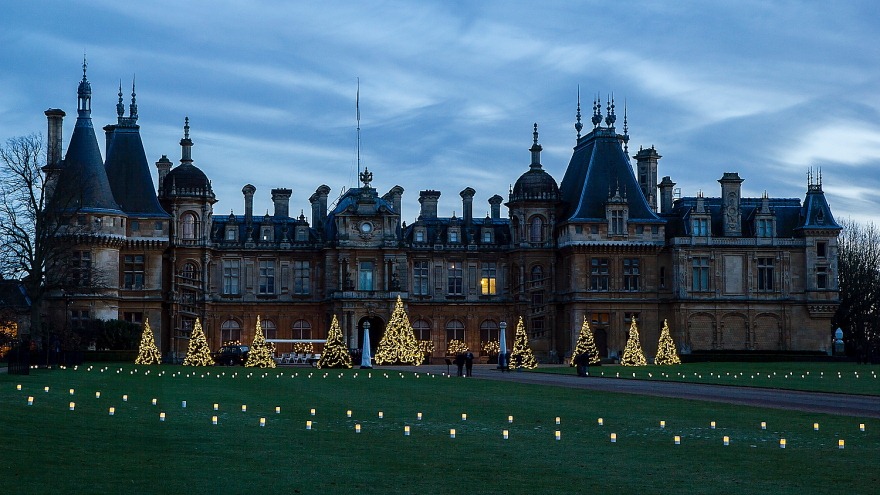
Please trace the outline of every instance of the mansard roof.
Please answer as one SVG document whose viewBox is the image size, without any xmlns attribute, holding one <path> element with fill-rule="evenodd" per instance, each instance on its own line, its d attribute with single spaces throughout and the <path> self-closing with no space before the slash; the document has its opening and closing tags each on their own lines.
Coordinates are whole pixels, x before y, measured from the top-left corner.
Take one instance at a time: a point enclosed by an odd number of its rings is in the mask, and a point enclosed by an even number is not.
<svg viewBox="0 0 880 495">
<path fill-rule="evenodd" d="M 801 207 L 801 201 L 796 198 L 770 198 L 767 200 L 770 212 L 776 224 L 775 237 L 791 238 L 795 236 L 795 230 L 798 226 Z M 666 233 L 668 237 L 691 236 L 693 227 L 691 218 L 696 212 L 698 197 L 685 197 L 676 200 L 670 213 L 662 215 L 667 221 Z M 755 215 L 761 210 L 764 198 L 741 198 L 740 203 L 742 237 L 754 237 L 756 234 L 754 222 Z M 710 217 L 710 235 L 720 237 L 724 236 L 724 214 L 722 202 L 722 198 L 714 197 L 712 198 L 702 198 L 705 210 Z"/>
<path fill-rule="evenodd" d="M 510 224 L 509 219 L 475 218 L 468 224 L 458 217 L 444 218 L 422 218 L 406 227 L 402 234 L 403 242 L 408 244 L 433 246 L 435 244 L 449 244 L 449 228 L 459 227 L 460 231 L 459 243 L 463 246 L 469 245 L 505 247 L 511 243 Z M 484 244 L 481 234 L 484 227 L 492 230 L 492 241 Z M 425 241 L 419 241 L 415 240 L 415 228 L 425 228 Z"/>
<path fill-rule="evenodd" d="M 838 230 L 842 230 L 842 228 L 834 219 L 821 187 L 821 182 L 814 184 L 809 184 L 807 193 L 803 207 L 800 212 L 799 222 L 797 228 L 805 230 L 823 229 Z"/>
<path fill-rule="evenodd" d="M 125 213 L 137 216 L 148 216 L 165 217 L 169 216 L 160 205 L 157 198 L 140 134 L 138 124 L 122 123 L 105 127 L 109 134 L 107 157 L 105 167 L 111 189 L 118 203 Z"/>
<path fill-rule="evenodd" d="M 621 144 L 622 136 L 616 134 L 614 126 L 606 127 L 597 126 L 588 134 L 579 138 L 571 159 L 560 186 L 560 196 L 563 203 L 560 218 L 564 221 L 605 221 L 606 217 L 605 207 L 610 197 L 618 194 L 625 199 L 629 210 L 628 217 L 629 221 L 657 222 L 661 219 L 652 211 L 643 195 L 636 179 L 628 158 Z"/>
</svg>

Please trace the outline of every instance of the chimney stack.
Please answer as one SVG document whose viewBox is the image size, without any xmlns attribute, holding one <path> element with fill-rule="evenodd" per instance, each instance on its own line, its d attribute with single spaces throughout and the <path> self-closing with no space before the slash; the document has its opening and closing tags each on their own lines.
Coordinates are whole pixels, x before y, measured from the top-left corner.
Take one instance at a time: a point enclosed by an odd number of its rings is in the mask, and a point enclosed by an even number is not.
<svg viewBox="0 0 880 495">
<path fill-rule="evenodd" d="M 421 205 L 421 209 L 419 219 L 437 218 L 437 206 L 441 192 L 434 190 L 425 190 L 420 192 L 419 202 Z"/>
<path fill-rule="evenodd" d="M 165 178 L 171 170 L 172 164 L 166 155 L 162 155 L 160 159 L 155 163 L 158 173 L 158 190 L 160 195 L 162 194 L 164 181 Z"/>
<path fill-rule="evenodd" d="M 289 200 L 292 194 L 292 190 L 287 188 L 277 188 L 271 190 L 272 199 L 274 206 L 274 216 L 277 218 L 285 218 L 289 217 Z"/>
<path fill-rule="evenodd" d="M 66 114 L 62 109 L 49 109 L 44 112 L 47 118 L 48 122 L 47 165 L 51 168 L 59 168 L 61 164 L 62 136 L 62 128 L 63 118 Z"/>
<path fill-rule="evenodd" d="M 741 184 L 743 181 L 736 172 L 731 173 L 725 172 L 722 178 L 718 180 L 722 188 L 722 198 L 723 226 L 724 236 L 739 236 L 742 234 L 741 223 Z"/>
<path fill-rule="evenodd" d="M 312 228 L 322 231 L 326 222 L 327 214 L 327 199 L 331 189 L 326 185 L 322 185 L 317 188 L 315 193 L 309 198 L 312 208 Z"/>
<path fill-rule="evenodd" d="M 253 197 L 256 190 L 255 186 L 248 184 L 243 187 L 242 192 L 244 196 L 245 206 L 245 223 L 248 224 L 252 223 L 253 211 Z"/>
<path fill-rule="evenodd" d="M 503 198 L 497 194 L 488 199 L 490 205 L 491 213 L 491 220 L 500 220 L 500 206 L 503 202 Z"/>
<path fill-rule="evenodd" d="M 468 187 L 463 190 L 459 193 L 462 199 L 462 217 L 465 225 L 471 224 L 473 219 L 473 209 L 472 205 L 474 196 L 476 191 L 469 187 Z"/>
<path fill-rule="evenodd" d="M 637 154 L 633 156 L 637 161 L 637 166 L 638 182 L 644 196 L 652 210 L 656 212 L 657 208 L 656 192 L 658 187 L 657 181 L 658 171 L 658 160 L 662 158 L 653 146 L 648 149 L 640 148 Z"/>
</svg>

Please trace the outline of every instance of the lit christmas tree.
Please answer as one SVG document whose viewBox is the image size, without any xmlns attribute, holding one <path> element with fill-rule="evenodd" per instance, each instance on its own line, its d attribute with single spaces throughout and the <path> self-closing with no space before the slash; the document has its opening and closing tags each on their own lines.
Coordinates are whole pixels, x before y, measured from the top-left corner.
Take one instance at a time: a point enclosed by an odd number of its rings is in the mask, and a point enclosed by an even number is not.
<svg viewBox="0 0 880 495">
<path fill-rule="evenodd" d="M 624 366 L 645 366 L 647 363 L 640 344 L 639 335 L 635 319 L 634 316 L 631 321 L 631 326 L 629 332 L 629 336 L 623 356 L 620 361 L 620 364 Z"/>
<path fill-rule="evenodd" d="M 154 335 L 149 324 L 149 320 L 146 318 L 143 329 L 142 338 L 139 347 L 139 352 L 135 362 L 137 364 L 149 365 L 154 364 L 161 364 L 161 355 L 155 343 Z"/>
<path fill-rule="evenodd" d="M 523 318 L 520 316 L 515 333 L 515 339 L 512 352 L 510 358 L 511 367 L 520 367 L 530 369 L 536 368 L 538 364 L 532 351 L 529 346 L 528 337 L 524 325 Z"/>
<path fill-rule="evenodd" d="M 375 358 L 376 364 L 404 364 L 419 365 L 425 356 L 420 349 L 407 315 L 404 309 L 402 299 L 398 296 L 395 308 L 378 347 Z"/>
<path fill-rule="evenodd" d="M 187 353 L 183 363 L 184 366 L 209 366 L 215 364 L 199 319 L 197 319 L 195 323 L 193 331 L 191 335 Z"/>
<path fill-rule="evenodd" d="M 334 314 L 324 347 L 317 365 L 318 368 L 352 368 L 352 361 L 348 349 L 343 339 L 342 333 L 336 316 Z"/>
<path fill-rule="evenodd" d="M 670 365 L 681 364 L 681 361 L 677 353 L 674 341 L 671 336 L 670 330 L 668 326 L 667 320 L 664 320 L 664 325 L 661 331 L 658 347 L 658 350 L 654 362 L 657 365 Z"/>
<path fill-rule="evenodd" d="M 600 360 L 598 349 L 595 343 L 594 337 L 588 323 L 586 316 L 584 316 L 584 320 L 579 334 L 575 349 L 573 351 L 570 360 L 570 366 L 576 366 L 575 359 L 578 355 L 588 351 L 590 358 L 589 364 L 598 364 Z"/>
<path fill-rule="evenodd" d="M 261 326 L 260 317 L 257 317 L 254 340 L 250 348 L 245 366 L 250 367 L 275 368 L 276 364 L 273 358 L 274 347 L 266 342 Z"/>
</svg>

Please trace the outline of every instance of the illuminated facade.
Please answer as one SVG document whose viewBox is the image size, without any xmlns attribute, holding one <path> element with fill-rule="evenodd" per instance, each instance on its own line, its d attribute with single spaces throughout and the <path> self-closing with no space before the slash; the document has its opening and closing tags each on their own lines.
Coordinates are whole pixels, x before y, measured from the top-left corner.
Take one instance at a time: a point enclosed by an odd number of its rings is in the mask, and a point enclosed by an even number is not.
<svg viewBox="0 0 880 495">
<path fill-rule="evenodd" d="M 310 197 L 310 217 L 290 215 L 291 188 L 271 189 L 274 211 L 261 216 L 253 214 L 254 185 L 243 186 L 244 214 L 214 215 L 215 196 L 209 179 L 193 162 L 189 123 L 185 123 L 180 164 L 175 166 L 164 155 L 157 161 L 158 185 L 153 184 L 138 131 L 134 91 L 129 116 L 124 116 L 120 90 L 117 125 L 106 126 L 108 157 L 103 165 L 96 145 L 80 158 L 73 140 L 95 140 L 87 110 L 91 96 L 81 89 L 80 109 L 67 157 L 60 159 L 60 110 L 50 115 L 50 154 L 60 172 L 80 161 L 109 183 L 100 205 L 82 204 L 82 221 L 96 228 L 72 247 L 83 264 L 99 264 L 106 274 L 105 283 L 51 298 L 50 314 L 73 321 L 89 318 L 149 319 L 163 355 L 182 356 L 196 319 L 200 319 L 212 349 L 225 340 L 251 341 L 258 315 L 267 339 L 325 339 L 332 317 L 337 315 L 345 342 L 359 348 L 367 321 L 373 347 L 377 346 L 399 295 L 403 300 L 418 339 L 433 341 L 435 358 L 443 357 L 451 340 L 462 340 L 477 354 L 483 342 L 497 339 L 503 322 L 508 322 L 507 342 L 513 342 L 513 324 L 522 315 L 538 360 L 551 360 L 572 351 L 585 316 L 590 323 L 601 355 L 615 357 L 624 350 L 631 321 L 636 320 L 646 354 L 652 358 L 665 318 L 680 351 L 825 351 L 831 339 L 830 319 L 837 305 L 836 244 L 839 230 L 822 192 L 821 179 L 809 181 L 806 199 L 742 198 L 739 174 L 723 173 L 719 197 L 676 197 L 670 176 L 658 182 L 658 152 L 652 147 L 628 156 L 629 135 L 616 133 L 613 103 L 609 102 L 604 120 L 600 103 L 593 104 L 592 129 L 582 136 L 579 111 L 575 151 L 560 185 L 543 168 L 536 124 L 529 166 L 504 198 L 496 195 L 489 199 L 489 214 L 483 218 L 473 216 L 474 189 L 461 190 L 461 217 L 438 217 L 439 190 L 419 192 L 420 216 L 409 225 L 399 217 L 405 189 L 396 185 L 380 195 L 367 169 L 360 176 L 360 186 L 331 197 L 331 188 L 321 184 Z"/>
</svg>

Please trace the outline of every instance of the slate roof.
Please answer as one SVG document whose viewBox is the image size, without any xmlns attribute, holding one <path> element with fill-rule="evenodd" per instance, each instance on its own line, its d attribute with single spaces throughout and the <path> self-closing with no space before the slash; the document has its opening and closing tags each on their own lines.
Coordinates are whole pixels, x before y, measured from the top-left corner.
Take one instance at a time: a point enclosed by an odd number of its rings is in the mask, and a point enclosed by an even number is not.
<svg viewBox="0 0 880 495">
<path fill-rule="evenodd" d="M 625 198 L 629 211 L 628 216 L 629 222 L 661 222 L 660 218 L 651 209 L 641 191 L 627 156 L 624 152 L 620 141 L 621 137 L 616 134 L 614 127 L 596 127 L 588 134 L 582 137 L 578 141 L 560 187 L 560 196 L 563 203 L 560 218 L 564 221 L 606 221 L 605 207 L 609 197 L 617 192 Z"/>
<path fill-rule="evenodd" d="M 98 144 L 89 114 L 81 112 L 78 118 L 62 165 L 55 197 L 57 201 L 70 197 L 71 201 L 57 206 L 64 209 L 78 209 L 83 212 L 93 212 L 122 213 L 115 199 L 106 173 Z M 76 192 L 67 190 L 74 187 Z"/>
<path fill-rule="evenodd" d="M 826 200 L 820 184 L 810 184 L 807 193 L 800 215 L 798 229 L 821 229 L 842 230 L 842 227 L 836 223 Z"/>
<path fill-rule="evenodd" d="M 465 225 L 462 219 L 455 217 L 450 218 L 437 218 L 421 219 L 405 228 L 402 237 L 405 244 L 416 246 L 422 245 L 429 246 L 436 244 L 450 245 L 448 234 L 450 227 L 457 226 L 461 229 L 460 240 L 456 243 L 464 246 L 469 245 L 506 247 L 511 243 L 510 224 L 509 219 L 474 218 L 469 225 Z M 484 227 L 492 228 L 492 241 L 488 244 L 483 242 L 481 233 Z M 425 227 L 425 240 L 421 242 L 416 241 L 414 234 L 417 227 Z"/>
<path fill-rule="evenodd" d="M 776 224 L 775 237 L 791 238 L 796 236 L 795 231 L 800 222 L 801 201 L 796 198 L 771 198 L 767 202 Z M 667 222 L 666 231 L 667 237 L 691 236 L 692 230 L 691 216 L 695 211 L 698 197 L 684 197 L 675 201 L 671 213 L 662 215 Z M 756 236 L 754 221 L 755 215 L 762 208 L 763 198 L 741 198 L 741 227 L 742 237 L 752 237 Z M 703 198 L 704 208 L 710 216 L 710 231 L 712 236 L 724 237 L 722 198 L 714 198 Z"/>
<path fill-rule="evenodd" d="M 125 213 L 145 217 L 169 217 L 168 213 L 160 206 L 155 192 L 138 125 L 134 124 L 121 124 L 105 128 L 111 131 L 107 153 L 105 167 L 111 189 L 118 203 Z"/>
</svg>

